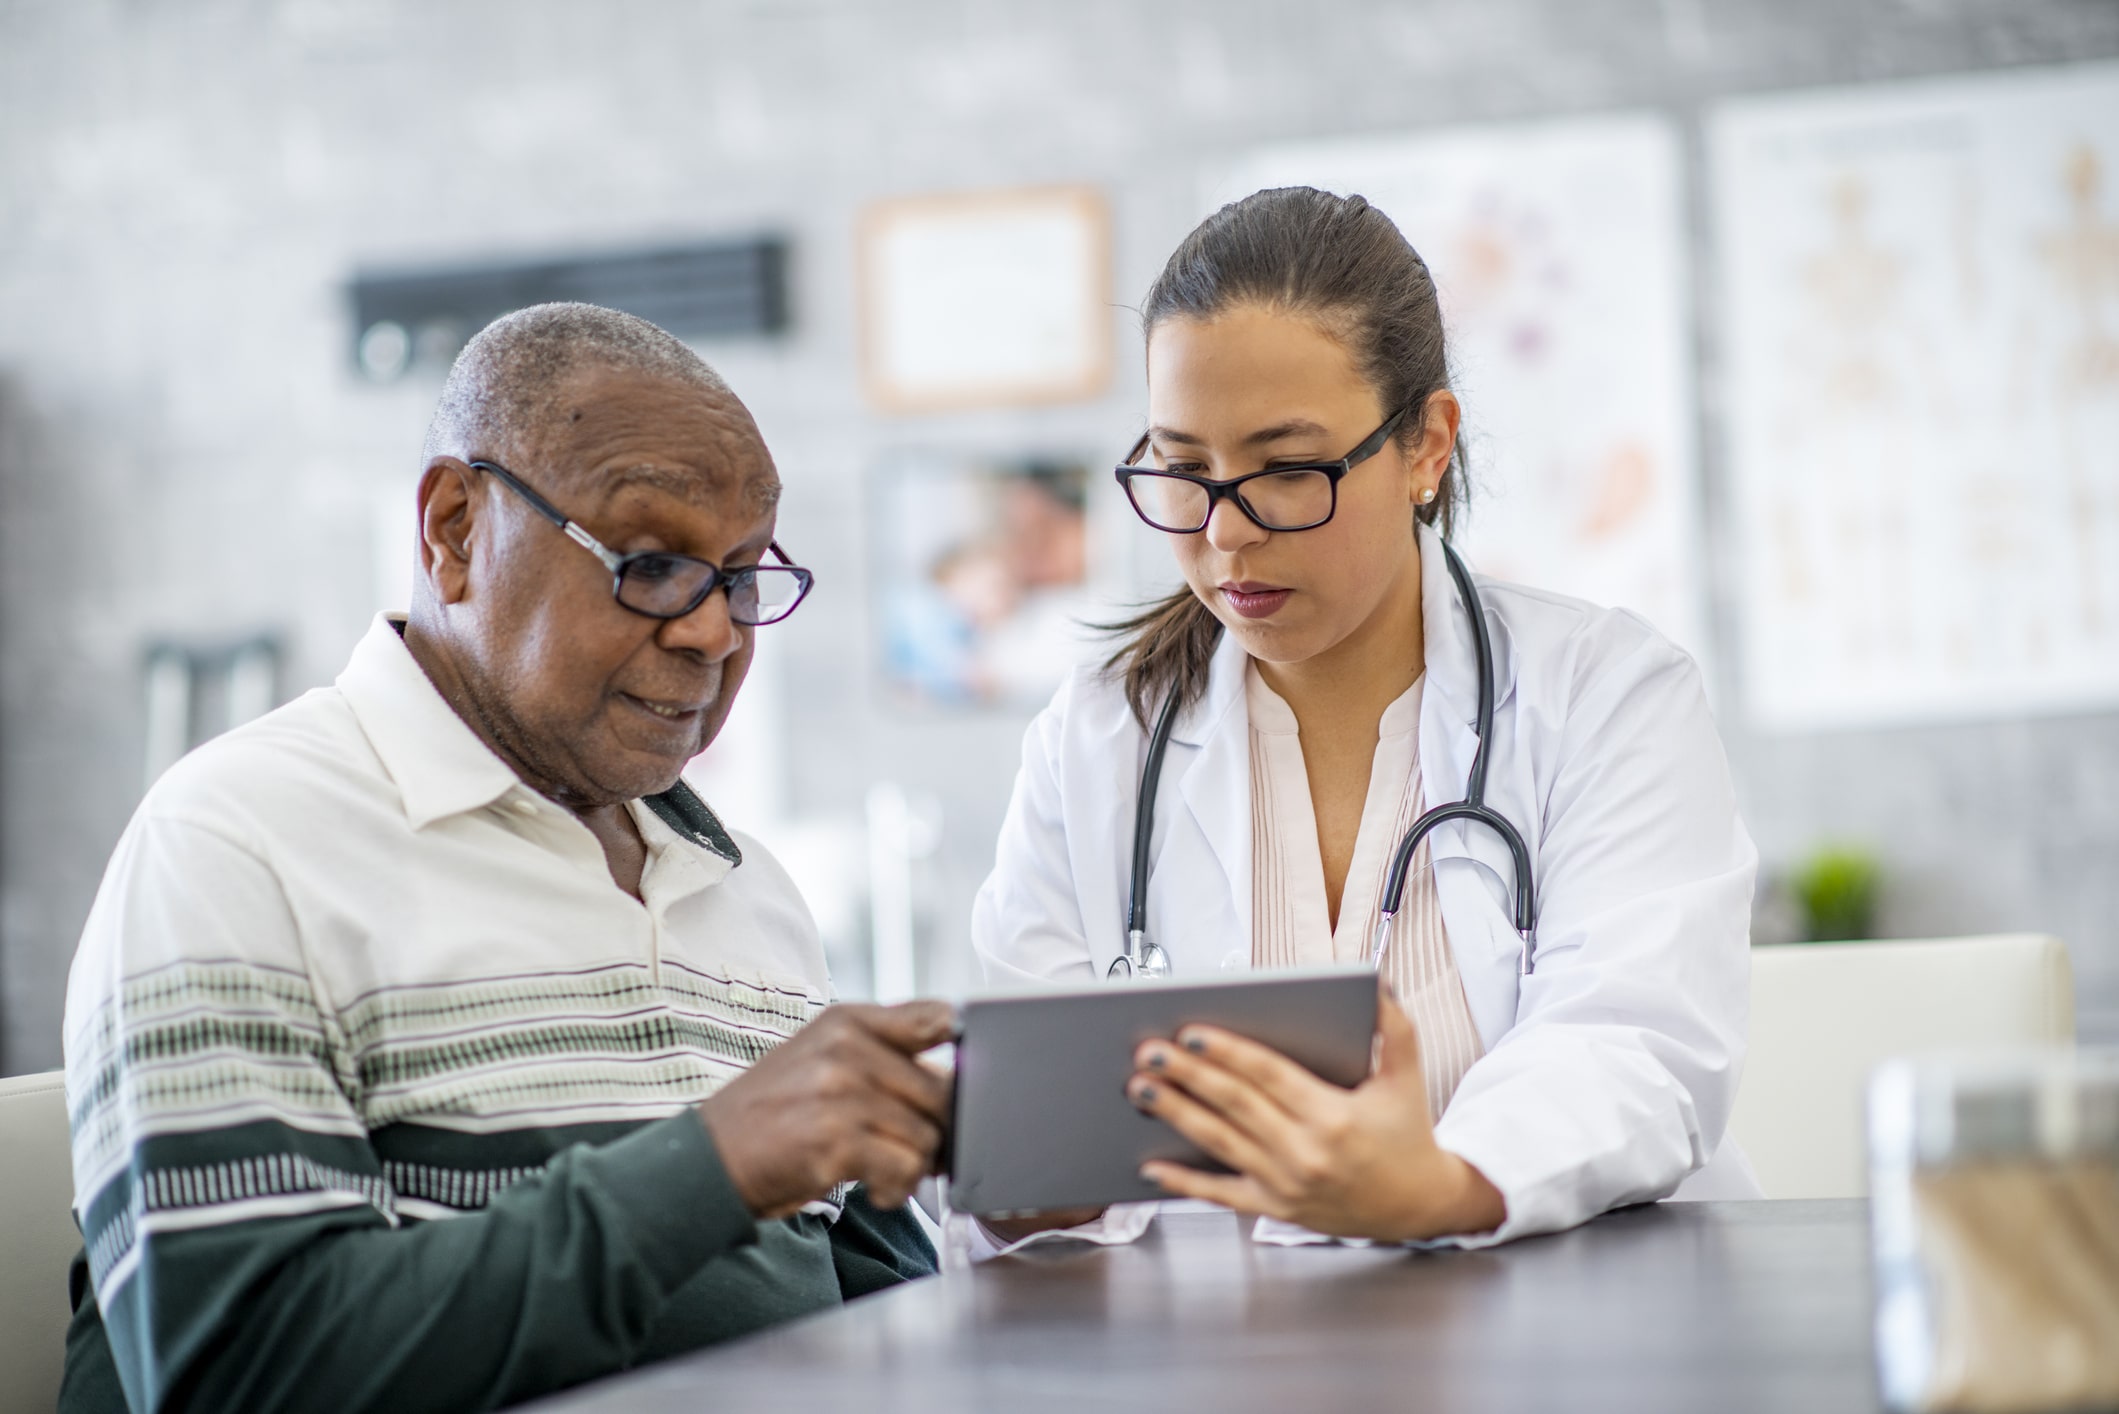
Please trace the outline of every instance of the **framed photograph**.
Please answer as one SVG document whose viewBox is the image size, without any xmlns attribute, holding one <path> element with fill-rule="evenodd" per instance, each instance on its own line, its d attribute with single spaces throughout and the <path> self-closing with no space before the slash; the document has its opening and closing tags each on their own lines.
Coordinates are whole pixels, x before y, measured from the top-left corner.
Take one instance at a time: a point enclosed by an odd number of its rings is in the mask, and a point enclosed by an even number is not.
<svg viewBox="0 0 2119 1414">
<path fill-rule="evenodd" d="M 1113 357 L 1109 213 L 1102 195 L 1089 187 L 1058 187 L 892 199 L 869 208 L 859 235 L 859 297 L 863 378 L 868 398 L 883 411 L 909 413 L 1073 401 L 1098 396 L 1110 381 Z"/>
<path fill-rule="evenodd" d="M 1104 647 L 1102 638 L 1088 625 L 1112 614 L 1110 598 L 1092 593 L 1087 467 L 1077 462 L 1054 460 L 984 461 L 934 456 L 901 456 L 884 464 L 875 483 L 873 590 L 883 677 L 900 701 L 954 707 L 1042 707 L 1078 661 Z"/>
</svg>

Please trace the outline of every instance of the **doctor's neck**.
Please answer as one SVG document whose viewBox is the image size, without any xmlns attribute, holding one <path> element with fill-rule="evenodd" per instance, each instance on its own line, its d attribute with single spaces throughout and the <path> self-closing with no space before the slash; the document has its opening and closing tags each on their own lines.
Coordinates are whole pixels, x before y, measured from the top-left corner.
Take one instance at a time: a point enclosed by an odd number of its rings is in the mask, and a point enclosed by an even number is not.
<svg viewBox="0 0 2119 1414">
<path fill-rule="evenodd" d="M 1424 673 L 1423 608 L 1419 550 L 1416 542 L 1408 553 L 1403 570 L 1379 598 L 1372 612 L 1348 635 L 1319 652 L 1300 660 L 1278 662 L 1254 655 L 1253 661 L 1262 680 L 1291 707 L 1305 737 L 1314 740 L 1320 732 L 1349 732 L 1373 743 L 1382 714 Z"/>
</svg>

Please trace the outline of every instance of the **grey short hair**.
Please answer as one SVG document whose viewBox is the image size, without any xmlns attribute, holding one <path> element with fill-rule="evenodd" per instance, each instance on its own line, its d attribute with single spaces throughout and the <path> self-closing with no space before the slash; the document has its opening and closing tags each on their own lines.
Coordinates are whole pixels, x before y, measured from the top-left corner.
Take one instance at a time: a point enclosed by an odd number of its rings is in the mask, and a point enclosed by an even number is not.
<svg viewBox="0 0 2119 1414">
<path fill-rule="evenodd" d="M 576 373 L 594 370 L 633 372 L 690 386 L 713 397 L 737 401 L 725 381 L 682 341 L 645 319 L 597 305 L 570 302 L 533 305 L 496 319 L 475 335 L 458 355 L 445 382 L 425 442 L 424 457 L 517 456 L 535 444 L 564 384 Z"/>
</svg>

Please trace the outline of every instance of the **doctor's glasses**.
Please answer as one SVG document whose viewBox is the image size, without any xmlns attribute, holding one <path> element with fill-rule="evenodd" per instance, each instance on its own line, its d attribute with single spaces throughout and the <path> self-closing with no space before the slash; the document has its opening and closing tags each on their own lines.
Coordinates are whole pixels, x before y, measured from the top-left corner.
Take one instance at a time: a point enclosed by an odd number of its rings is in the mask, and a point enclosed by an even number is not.
<svg viewBox="0 0 2119 1414">
<path fill-rule="evenodd" d="M 1306 530 L 1326 524 L 1336 511 L 1337 485 L 1351 470 L 1380 451 L 1406 415 L 1401 408 L 1343 458 L 1336 461 L 1275 466 L 1223 480 L 1192 473 L 1139 464 L 1148 451 L 1150 438 L 1145 434 L 1114 473 L 1141 519 L 1152 527 L 1169 533 L 1188 534 L 1205 530 L 1217 502 L 1227 497 L 1260 529 L 1283 532 Z"/>
</svg>

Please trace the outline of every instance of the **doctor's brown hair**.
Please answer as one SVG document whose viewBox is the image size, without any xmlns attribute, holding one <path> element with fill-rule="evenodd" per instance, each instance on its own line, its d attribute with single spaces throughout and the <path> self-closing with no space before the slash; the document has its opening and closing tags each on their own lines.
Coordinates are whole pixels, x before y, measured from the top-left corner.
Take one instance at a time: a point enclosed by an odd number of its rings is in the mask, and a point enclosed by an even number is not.
<svg viewBox="0 0 2119 1414">
<path fill-rule="evenodd" d="M 1209 319 L 1235 306 L 1250 305 L 1307 316 L 1348 349 L 1385 410 L 1410 409 L 1394 438 L 1406 450 L 1420 440 L 1427 397 L 1449 386 L 1444 334 L 1433 280 L 1423 260 L 1388 217 L 1359 196 L 1342 197 L 1305 187 L 1264 190 L 1221 208 L 1186 237 L 1150 289 L 1141 312 L 1147 335 L 1168 318 Z M 1122 672 L 1126 698 L 1145 729 L 1155 704 L 1173 691 L 1186 706 L 1203 694 L 1222 624 L 1188 586 L 1133 617 L 1107 626 L 1126 641 L 1106 664 L 1107 671 Z M 1413 513 L 1447 535 L 1464 492 L 1467 459 L 1460 434 L 1433 501 Z"/>
</svg>

